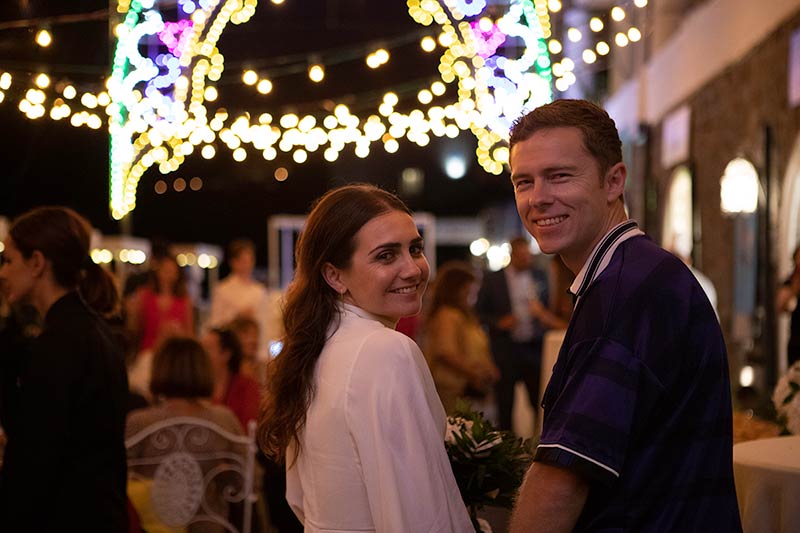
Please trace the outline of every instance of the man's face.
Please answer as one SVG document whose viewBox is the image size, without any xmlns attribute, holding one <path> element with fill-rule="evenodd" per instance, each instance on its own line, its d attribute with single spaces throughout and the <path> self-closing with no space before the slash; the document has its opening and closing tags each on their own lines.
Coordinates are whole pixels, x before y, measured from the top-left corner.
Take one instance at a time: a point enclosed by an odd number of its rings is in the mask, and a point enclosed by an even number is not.
<svg viewBox="0 0 800 533">
<path fill-rule="evenodd" d="M 529 138 L 514 145 L 510 158 L 517 209 L 526 228 L 537 241 L 543 252 L 559 254 L 573 273 L 580 269 L 597 243 L 616 222 L 613 218 L 612 207 L 621 195 L 624 184 L 625 166 L 620 162 L 601 176 L 598 163 L 585 147 L 581 130 L 571 127 L 559 127 L 538 131 Z"/>
<path fill-rule="evenodd" d="M 236 257 L 230 260 L 230 266 L 232 271 L 238 275 L 245 277 L 251 277 L 255 264 L 255 256 L 254 251 L 248 248 L 243 248 Z"/>
</svg>

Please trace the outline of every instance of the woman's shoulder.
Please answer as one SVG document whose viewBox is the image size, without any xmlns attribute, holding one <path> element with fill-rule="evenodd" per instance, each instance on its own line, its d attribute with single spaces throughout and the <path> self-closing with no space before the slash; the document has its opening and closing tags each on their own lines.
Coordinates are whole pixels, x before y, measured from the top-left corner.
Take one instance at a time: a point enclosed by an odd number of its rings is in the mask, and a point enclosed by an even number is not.
<svg viewBox="0 0 800 533">
<path fill-rule="evenodd" d="M 369 376 L 378 384 L 383 382 L 382 376 L 389 380 L 401 379 L 405 376 L 417 374 L 420 364 L 425 365 L 424 358 L 419 348 L 415 342 L 403 333 L 388 328 L 384 328 L 369 333 L 364 337 L 357 352 L 352 369 L 351 379 L 356 379 L 360 381 L 359 377 Z"/>
</svg>

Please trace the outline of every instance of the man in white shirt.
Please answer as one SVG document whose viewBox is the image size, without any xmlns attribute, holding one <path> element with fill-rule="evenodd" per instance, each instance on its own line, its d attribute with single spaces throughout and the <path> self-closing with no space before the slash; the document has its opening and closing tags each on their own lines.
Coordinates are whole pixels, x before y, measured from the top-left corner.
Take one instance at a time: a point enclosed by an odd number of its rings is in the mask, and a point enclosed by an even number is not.
<svg viewBox="0 0 800 533">
<path fill-rule="evenodd" d="M 522 236 L 511 240 L 511 263 L 502 271 L 486 273 L 479 292 L 476 310 L 482 322 L 488 329 L 494 361 L 500 371 L 500 378 L 495 387 L 500 429 L 512 430 L 512 413 L 516 383 L 521 381 L 525 383 L 531 403 L 534 408 L 538 405 L 542 340 L 545 328 L 535 315 L 535 303 L 547 303 L 547 275 L 542 271 L 533 267 L 529 241 Z"/>
<path fill-rule="evenodd" d="M 207 328 L 223 327 L 229 324 L 237 317 L 245 316 L 255 320 L 259 327 L 259 359 L 263 361 L 268 358 L 270 341 L 277 336 L 271 324 L 271 302 L 267 289 L 252 277 L 255 264 L 255 245 L 247 239 L 236 239 L 229 244 L 227 257 L 231 272 L 213 291 L 211 309 L 206 325 Z"/>
</svg>

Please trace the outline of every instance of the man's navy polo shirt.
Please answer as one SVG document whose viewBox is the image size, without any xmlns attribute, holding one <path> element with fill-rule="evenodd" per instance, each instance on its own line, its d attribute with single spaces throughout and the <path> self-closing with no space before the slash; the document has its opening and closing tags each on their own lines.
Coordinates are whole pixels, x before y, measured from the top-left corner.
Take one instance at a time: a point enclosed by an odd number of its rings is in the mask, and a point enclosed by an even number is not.
<svg viewBox="0 0 800 533">
<path fill-rule="evenodd" d="M 730 381 L 725 345 L 716 316 L 700 285 L 684 264 L 642 235 L 620 242 L 607 267 L 583 288 L 544 397 L 543 434 L 534 460 L 569 469 L 590 481 L 590 491 L 575 531 L 741 531 L 732 470 L 732 415 Z M 600 262 L 603 257 L 592 257 L 590 261 Z"/>
</svg>

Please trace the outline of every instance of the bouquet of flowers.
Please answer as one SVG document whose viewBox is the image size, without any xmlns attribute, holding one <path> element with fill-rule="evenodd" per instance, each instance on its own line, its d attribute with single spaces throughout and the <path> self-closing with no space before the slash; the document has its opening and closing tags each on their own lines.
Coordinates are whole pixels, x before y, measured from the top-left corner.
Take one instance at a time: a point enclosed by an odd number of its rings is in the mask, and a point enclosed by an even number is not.
<svg viewBox="0 0 800 533">
<path fill-rule="evenodd" d="M 772 400 L 778 415 L 778 420 L 784 429 L 783 434 L 790 433 L 800 435 L 800 393 L 800 361 L 796 361 L 780 379 L 776 385 L 772 396 Z"/>
<path fill-rule="evenodd" d="M 457 405 L 455 416 L 448 418 L 448 426 L 445 443 L 452 469 L 463 499 L 469 510 L 476 531 L 480 531 L 477 518 L 477 511 L 487 505 L 511 508 L 524 476 L 532 460 L 531 443 L 518 438 L 510 431 L 498 431 L 484 418 L 482 413 L 471 410 L 466 403 L 462 402 Z"/>
</svg>

